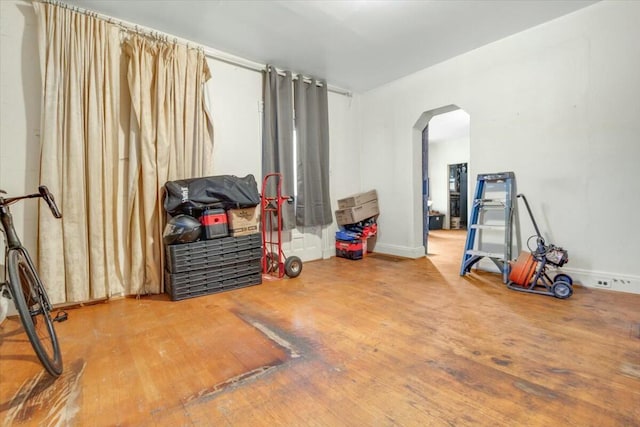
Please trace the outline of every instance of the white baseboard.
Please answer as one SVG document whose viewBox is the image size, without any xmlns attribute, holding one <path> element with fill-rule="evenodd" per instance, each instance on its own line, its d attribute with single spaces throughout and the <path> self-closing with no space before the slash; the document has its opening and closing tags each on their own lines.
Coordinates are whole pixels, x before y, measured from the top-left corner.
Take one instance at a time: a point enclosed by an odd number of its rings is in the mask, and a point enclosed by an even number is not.
<svg viewBox="0 0 640 427">
<path fill-rule="evenodd" d="M 561 273 L 568 274 L 572 278 L 574 283 L 579 284 L 586 287 L 616 291 L 638 294 L 640 294 L 640 276 L 622 274 L 573 268 L 564 267 L 560 269 L 549 269 L 548 274 L 552 279 L 556 273 Z M 482 258 L 475 267 L 481 270 L 486 271 L 500 273 L 494 264 Z"/>
<path fill-rule="evenodd" d="M 636 294 L 640 294 L 640 276 L 630 275 L 615 273 L 563 267 L 561 271 L 571 276 L 575 282 L 587 287 L 632 293 Z"/>
<path fill-rule="evenodd" d="M 629 293 L 640 294 L 640 276 L 599 271 L 563 267 L 557 271 L 567 274 L 572 277 L 574 282 L 583 286 L 593 288 L 604 289 Z M 387 244 L 377 242 L 374 251 L 379 253 L 415 259 L 424 257 L 424 247 L 411 247 Z M 475 267 L 487 271 L 500 273 L 493 263 L 487 260 L 481 260 Z M 328 254 L 335 257 L 335 248 L 332 253 L 324 254 L 325 258 Z M 550 276 L 552 277 L 557 272 L 551 269 Z"/>
<path fill-rule="evenodd" d="M 374 252 L 375 252 L 402 257 L 415 259 L 424 257 L 425 255 L 423 246 L 415 247 L 414 248 L 403 246 L 387 244 L 377 242 L 375 246 Z"/>
</svg>

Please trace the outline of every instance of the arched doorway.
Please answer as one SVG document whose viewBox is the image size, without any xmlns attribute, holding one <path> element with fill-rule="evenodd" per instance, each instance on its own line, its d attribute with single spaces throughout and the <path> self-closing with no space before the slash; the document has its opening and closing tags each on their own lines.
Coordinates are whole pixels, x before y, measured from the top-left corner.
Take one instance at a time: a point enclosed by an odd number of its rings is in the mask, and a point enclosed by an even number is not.
<svg viewBox="0 0 640 427">
<path fill-rule="evenodd" d="M 456 187 L 451 180 L 452 173 L 461 170 L 463 165 L 466 174 L 470 157 L 470 140 L 469 136 L 470 116 L 458 106 L 454 104 L 423 112 L 414 125 L 414 155 L 421 160 L 421 168 L 416 168 L 419 175 L 415 178 L 419 184 L 415 186 L 417 191 L 414 197 L 414 213 L 421 221 L 422 225 L 416 224 L 417 236 L 414 238 L 424 246 L 425 254 L 429 255 L 428 240 L 430 228 L 458 228 L 466 222 L 468 211 L 462 203 L 468 198 L 468 186 L 460 184 L 460 175 L 453 175 L 458 179 Z"/>
</svg>

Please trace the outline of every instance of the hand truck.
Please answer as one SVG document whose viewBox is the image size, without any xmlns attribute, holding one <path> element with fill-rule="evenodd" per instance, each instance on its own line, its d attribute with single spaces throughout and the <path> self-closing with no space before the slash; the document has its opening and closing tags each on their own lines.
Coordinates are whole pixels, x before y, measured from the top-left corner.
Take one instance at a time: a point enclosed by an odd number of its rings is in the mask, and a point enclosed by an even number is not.
<svg viewBox="0 0 640 427">
<path fill-rule="evenodd" d="M 300 258 L 296 256 L 286 257 L 282 249 L 282 206 L 285 202 L 289 203 L 293 203 L 293 197 L 282 195 L 281 188 L 282 174 L 278 173 L 266 174 L 263 180 L 261 196 L 261 225 L 263 245 L 262 268 L 263 274 L 267 274 L 281 279 L 285 274 L 292 279 L 299 276 L 302 270 L 302 262 Z M 269 186 L 276 189 L 276 195 L 267 195 L 267 189 Z"/>
</svg>

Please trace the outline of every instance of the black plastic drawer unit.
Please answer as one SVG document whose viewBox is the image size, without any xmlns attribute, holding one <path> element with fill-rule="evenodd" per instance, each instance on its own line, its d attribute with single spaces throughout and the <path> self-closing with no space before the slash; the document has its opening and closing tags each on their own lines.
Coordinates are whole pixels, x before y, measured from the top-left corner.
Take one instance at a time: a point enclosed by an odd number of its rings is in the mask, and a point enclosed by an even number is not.
<svg viewBox="0 0 640 427">
<path fill-rule="evenodd" d="M 229 237 L 200 241 L 187 244 L 171 245 L 166 247 L 165 291 L 173 301 L 230 290 L 262 283 L 261 265 L 262 249 L 261 234 L 253 234 L 237 237 Z"/>
</svg>

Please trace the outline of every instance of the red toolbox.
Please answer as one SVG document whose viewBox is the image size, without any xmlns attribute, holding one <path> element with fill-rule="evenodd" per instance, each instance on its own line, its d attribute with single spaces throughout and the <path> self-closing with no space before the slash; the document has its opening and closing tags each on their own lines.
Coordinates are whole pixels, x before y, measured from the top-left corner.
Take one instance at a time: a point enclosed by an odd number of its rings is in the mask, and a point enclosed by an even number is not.
<svg viewBox="0 0 640 427">
<path fill-rule="evenodd" d="M 361 240 L 354 240 L 348 241 L 340 240 L 336 240 L 336 256 L 349 259 L 356 260 L 362 259 L 366 252 L 366 239 Z"/>
</svg>

